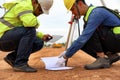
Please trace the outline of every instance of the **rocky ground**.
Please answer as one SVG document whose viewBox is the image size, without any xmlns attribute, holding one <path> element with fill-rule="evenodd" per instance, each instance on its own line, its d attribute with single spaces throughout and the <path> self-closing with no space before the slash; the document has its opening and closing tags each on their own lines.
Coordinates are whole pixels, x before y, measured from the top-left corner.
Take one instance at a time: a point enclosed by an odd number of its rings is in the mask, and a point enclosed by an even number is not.
<svg viewBox="0 0 120 80">
<path fill-rule="evenodd" d="M 81 51 L 78 51 L 73 57 L 69 59 L 68 66 L 70 66 L 75 67 L 71 70 L 58 71 L 54 71 L 46 70 L 44 64 L 40 59 L 42 57 L 54 56 L 59 55 L 63 50 L 64 52 L 65 48 L 43 48 L 43 49 L 33 54 L 31 54 L 29 61 L 29 65 L 30 65 L 38 70 L 38 72 L 34 73 L 17 72 L 14 72 L 12 68 L 6 63 L 5 63 L 3 59 L 8 53 L 4 52 L 0 52 L 0 80 L 120 80 L 120 61 L 117 62 L 112 65 L 111 68 L 106 69 L 90 70 L 86 70 L 84 69 L 84 65 L 90 63 L 94 61 L 95 59 L 91 57 L 85 53 Z"/>
</svg>

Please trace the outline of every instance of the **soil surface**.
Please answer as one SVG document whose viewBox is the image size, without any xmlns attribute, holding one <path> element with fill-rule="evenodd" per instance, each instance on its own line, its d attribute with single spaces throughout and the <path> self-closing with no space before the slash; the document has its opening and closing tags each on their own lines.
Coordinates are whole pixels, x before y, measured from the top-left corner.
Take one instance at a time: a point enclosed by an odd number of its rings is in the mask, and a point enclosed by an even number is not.
<svg viewBox="0 0 120 80">
<path fill-rule="evenodd" d="M 29 59 L 29 65 L 38 70 L 38 72 L 33 73 L 17 72 L 13 71 L 12 67 L 8 65 L 8 64 L 4 62 L 3 58 L 9 53 L 5 52 L 0 52 L 0 80 L 120 80 L 120 61 L 117 62 L 112 65 L 111 68 L 104 69 L 92 70 L 86 70 L 84 69 L 84 65 L 87 64 L 92 63 L 95 59 L 85 53 L 81 51 L 78 51 L 73 57 L 69 59 L 68 63 L 68 67 L 69 66 L 75 67 L 71 70 L 55 71 L 46 70 L 45 67 L 44 63 L 39 59 L 42 57 L 57 56 L 66 49 L 64 48 L 43 48 L 43 49 L 33 54 L 32 53 Z"/>
</svg>

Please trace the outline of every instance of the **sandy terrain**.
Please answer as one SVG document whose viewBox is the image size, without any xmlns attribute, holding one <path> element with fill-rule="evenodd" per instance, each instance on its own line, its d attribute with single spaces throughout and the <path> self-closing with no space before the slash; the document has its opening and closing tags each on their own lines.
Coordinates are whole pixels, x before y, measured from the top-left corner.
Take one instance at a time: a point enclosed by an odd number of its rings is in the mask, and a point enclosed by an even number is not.
<svg viewBox="0 0 120 80">
<path fill-rule="evenodd" d="M 38 70 L 38 72 L 34 73 L 17 72 L 14 72 L 12 68 L 6 63 L 5 63 L 3 59 L 7 54 L 6 52 L 0 52 L 0 80 L 120 80 L 120 61 L 117 62 L 112 65 L 111 68 L 106 69 L 92 70 L 86 70 L 84 69 L 84 65 L 92 62 L 93 60 L 94 62 L 94 58 L 93 58 L 89 56 L 83 52 L 82 51 L 78 51 L 73 57 L 69 59 L 68 66 L 70 66 L 75 67 L 71 70 L 59 71 L 55 71 L 45 70 L 44 65 L 44 63 L 39 59 L 42 57 L 54 56 L 59 55 L 63 50 L 64 52 L 64 48 L 43 48 L 43 49 L 33 54 L 31 54 L 29 61 L 29 63 L 30 65 Z"/>
</svg>

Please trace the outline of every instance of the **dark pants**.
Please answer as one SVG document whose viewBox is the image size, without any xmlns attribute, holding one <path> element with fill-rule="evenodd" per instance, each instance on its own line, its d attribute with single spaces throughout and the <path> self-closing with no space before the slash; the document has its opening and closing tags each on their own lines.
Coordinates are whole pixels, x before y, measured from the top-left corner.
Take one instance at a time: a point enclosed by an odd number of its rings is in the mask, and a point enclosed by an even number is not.
<svg viewBox="0 0 120 80">
<path fill-rule="evenodd" d="M 88 41 L 82 48 L 82 50 L 89 54 L 90 55 L 96 58 L 97 58 L 97 57 L 96 53 L 99 52 L 104 52 L 106 54 L 108 52 L 110 52 L 114 54 L 115 53 L 120 52 L 120 35 L 115 35 L 112 31 L 112 30 L 106 27 L 102 27 L 101 29 L 101 27 L 97 29 L 92 36 Z"/>
<path fill-rule="evenodd" d="M 22 27 L 18 27 L 14 28 L 6 32 L 5 33 L 0 39 L 0 50 L 3 51 L 12 51 L 11 53 L 6 56 L 8 57 L 15 61 L 15 65 L 18 66 L 22 65 L 27 64 L 28 59 L 31 53 L 32 53 L 39 50 L 43 47 L 44 42 L 40 39 L 36 37 L 36 32 L 35 28 L 31 27 L 26 27 L 28 28 Z"/>
</svg>

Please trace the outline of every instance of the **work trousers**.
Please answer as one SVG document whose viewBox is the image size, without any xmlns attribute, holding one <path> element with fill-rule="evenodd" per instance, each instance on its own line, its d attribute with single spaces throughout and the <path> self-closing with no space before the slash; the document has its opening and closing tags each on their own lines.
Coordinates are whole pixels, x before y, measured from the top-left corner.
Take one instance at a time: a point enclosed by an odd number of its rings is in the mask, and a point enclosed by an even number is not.
<svg viewBox="0 0 120 80">
<path fill-rule="evenodd" d="M 6 56 L 9 58 L 10 58 L 15 61 L 15 64 L 13 65 L 18 66 L 27 64 L 27 62 L 29 58 L 30 54 L 41 49 L 43 47 L 44 43 L 42 40 L 36 37 L 36 31 L 34 27 L 17 27 L 15 28 L 14 28 L 10 30 L 5 32 L 4 34 L 0 39 L 0 50 L 3 51 L 11 51 L 11 53 Z"/>
<path fill-rule="evenodd" d="M 112 29 L 107 27 L 101 27 L 103 26 L 100 27 L 96 30 L 92 36 L 87 42 L 81 49 L 82 50 L 86 52 L 88 54 L 95 58 L 97 58 L 97 54 L 95 53 L 100 52 L 104 52 L 106 54 L 109 52 L 114 54 L 115 53 L 120 52 L 120 34 L 117 34 L 117 35 L 113 33 Z"/>
</svg>

